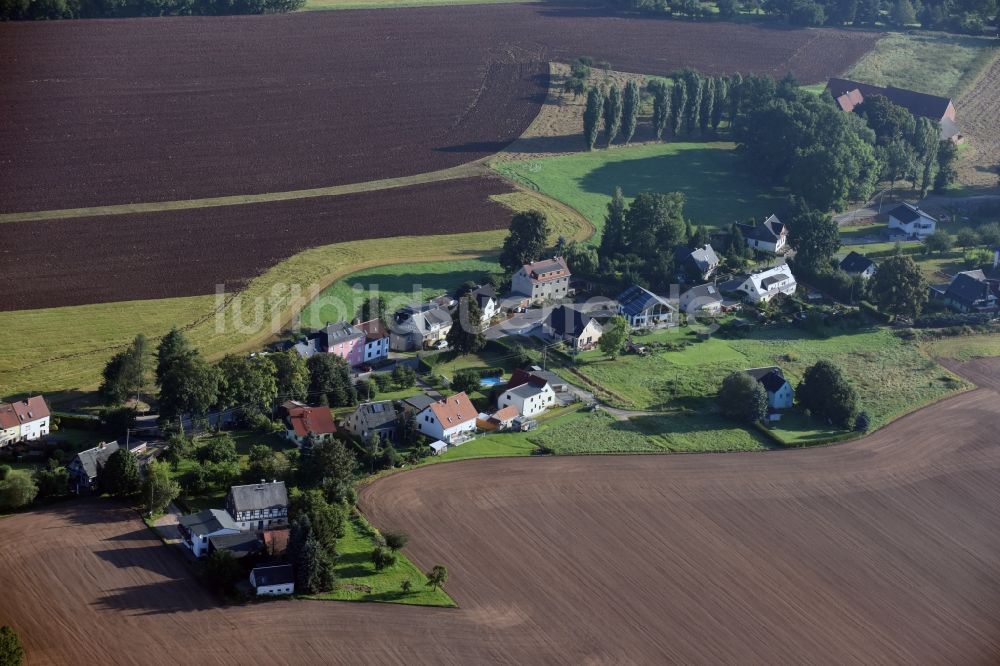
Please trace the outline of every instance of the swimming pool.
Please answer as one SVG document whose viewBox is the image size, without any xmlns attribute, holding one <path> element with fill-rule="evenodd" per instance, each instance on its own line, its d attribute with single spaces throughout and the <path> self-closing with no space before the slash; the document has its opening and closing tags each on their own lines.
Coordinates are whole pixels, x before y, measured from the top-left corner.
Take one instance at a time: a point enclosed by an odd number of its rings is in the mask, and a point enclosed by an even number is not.
<svg viewBox="0 0 1000 666">
<path fill-rule="evenodd" d="M 504 380 L 500 377 L 485 377 L 480 380 L 480 386 L 488 388 L 493 387 L 504 383 Z"/>
</svg>

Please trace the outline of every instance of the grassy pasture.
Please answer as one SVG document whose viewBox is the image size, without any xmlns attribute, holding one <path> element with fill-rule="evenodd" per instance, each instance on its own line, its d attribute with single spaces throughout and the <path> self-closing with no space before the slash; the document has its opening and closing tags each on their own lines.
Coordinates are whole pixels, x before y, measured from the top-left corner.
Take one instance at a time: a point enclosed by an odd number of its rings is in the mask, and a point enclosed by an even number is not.
<svg viewBox="0 0 1000 666">
<path fill-rule="evenodd" d="M 772 365 L 780 365 L 794 385 L 798 383 L 806 367 L 821 359 L 828 359 L 839 365 L 859 392 L 863 409 L 869 412 L 876 427 L 965 386 L 962 382 L 921 353 L 917 344 L 900 339 L 887 330 L 876 329 L 842 333 L 830 338 L 812 337 L 793 328 L 757 329 L 751 338 L 731 340 L 716 338 L 692 345 L 681 351 L 663 352 L 646 357 L 627 355 L 613 361 L 602 359 L 584 360 L 577 370 L 592 381 L 627 399 L 616 406 L 636 410 L 670 410 L 685 407 L 703 411 L 709 408 L 718 386 L 727 373 L 735 370 Z"/>
<path fill-rule="evenodd" d="M 685 213 L 693 222 L 718 227 L 726 226 L 735 221 L 770 214 L 780 202 L 779 193 L 768 190 L 751 181 L 740 164 L 732 142 L 707 142 L 703 143 L 657 143 L 597 150 L 569 155 L 522 161 L 498 162 L 493 167 L 506 177 L 552 197 L 576 209 L 598 228 L 602 227 L 607 205 L 617 185 L 628 198 L 643 192 L 683 192 L 686 198 Z"/>
<path fill-rule="evenodd" d="M 847 78 L 883 86 L 890 85 L 954 98 L 960 95 L 995 54 L 996 40 L 980 37 L 933 33 L 893 33 L 875 43 L 874 49 L 864 56 L 846 74 Z"/>
<path fill-rule="evenodd" d="M 957 336 L 942 338 L 925 342 L 923 346 L 927 353 L 934 357 L 949 358 L 961 361 L 968 361 L 979 358 L 1000 356 L 1000 334 Z"/>
</svg>

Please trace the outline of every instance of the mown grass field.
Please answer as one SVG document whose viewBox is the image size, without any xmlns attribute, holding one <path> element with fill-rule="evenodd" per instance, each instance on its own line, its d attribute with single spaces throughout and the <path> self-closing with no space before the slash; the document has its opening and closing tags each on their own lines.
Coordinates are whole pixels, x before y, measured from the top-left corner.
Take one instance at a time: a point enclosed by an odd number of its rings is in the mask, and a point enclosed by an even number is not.
<svg viewBox="0 0 1000 666">
<path fill-rule="evenodd" d="M 616 187 L 620 186 L 626 197 L 633 197 L 642 192 L 683 192 L 686 198 L 685 215 L 695 223 L 721 227 L 749 218 L 769 215 L 779 204 L 779 193 L 763 188 L 748 177 L 731 142 L 707 142 L 703 143 L 659 143 L 597 150 L 570 155 L 514 162 L 498 162 L 493 167 L 506 177 L 550 196 L 576 209 L 598 228 L 602 227 L 607 205 Z"/>
<path fill-rule="evenodd" d="M 603 411 L 577 413 L 578 417 L 533 437 L 537 443 L 560 455 L 619 453 L 714 452 L 764 450 L 767 446 L 765 438 L 758 433 L 741 428 L 715 415 L 680 411 L 649 416 L 638 416 L 622 421 Z"/>
<path fill-rule="evenodd" d="M 331 284 L 354 273 L 379 266 L 410 263 L 416 256 L 428 262 L 466 261 L 497 253 L 507 232 L 493 231 L 441 236 L 398 237 L 333 244 L 304 251 L 275 266 L 251 282 L 237 299 L 208 296 L 77 306 L 61 308 L 0 312 L 0 399 L 28 392 L 49 394 L 57 406 L 97 388 L 104 365 L 112 355 L 126 346 L 140 332 L 154 343 L 174 325 L 184 330 L 192 344 L 213 361 L 227 353 L 254 350 L 282 331 L 305 306 Z M 559 235 L 586 240 L 594 229 L 578 215 L 530 192 L 515 192 L 498 198 L 515 211 L 534 207 L 546 210 L 553 221 L 553 243 Z"/>
<path fill-rule="evenodd" d="M 455 607 L 455 602 L 441 589 L 435 590 L 426 585 L 426 576 L 401 552 L 397 553 L 398 560 L 395 565 L 380 572 L 376 570 L 371 560 L 371 554 L 375 546 L 372 528 L 358 516 L 352 516 L 347 523 L 345 536 L 337 541 L 337 557 L 335 569 L 338 580 L 336 589 L 329 593 L 318 595 L 309 595 L 304 598 L 347 601 L 371 601 L 430 606 Z M 412 586 L 410 592 L 403 592 L 401 586 L 404 581 L 409 581 Z"/>
<path fill-rule="evenodd" d="M 647 357 L 628 355 L 614 360 L 584 361 L 577 369 L 592 381 L 627 399 L 616 406 L 636 410 L 667 410 L 685 407 L 701 410 L 708 409 L 721 381 L 730 371 L 773 365 L 781 366 L 793 385 L 798 383 L 806 367 L 821 359 L 827 359 L 841 367 L 860 395 L 862 408 L 869 412 L 876 428 L 900 416 L 967 385 L 923 354 L 916 343 L 900 339 L 887 330 L 875 329 L 841 333 L 831 338 L 814 337 L 794 329 L 776 327 L 755 330 L 751 338 L 731 340 L 716 338 L 694 344 L 681 351 L 657 353 Z"/>
<path fill-rule="evenodd" d="M 979 358 L 1000 356 L 1000 334 L 991 334 L 989 335 L 978 335 L 946 337 L 934 340 L 929 340 L 923 343 L 923 347 L 930 356 L 955 359 L 963 362 Z"/>
<path fill-rule="evenodd" d="M 847 78 L 883 86 L 890 85 L 954 98 L 959 96 L 994 55 L 997 44 L 995 39 L 939 33 L 893 33 L 875 43 L 874 49 L 864 56 L 846 74 Z"/>
</svg>

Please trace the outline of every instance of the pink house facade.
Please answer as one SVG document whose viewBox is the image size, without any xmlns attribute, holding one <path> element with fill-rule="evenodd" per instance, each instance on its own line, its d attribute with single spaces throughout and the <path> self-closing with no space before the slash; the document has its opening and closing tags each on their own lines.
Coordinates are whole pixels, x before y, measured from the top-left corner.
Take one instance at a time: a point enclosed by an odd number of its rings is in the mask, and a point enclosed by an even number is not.
<svg viewBox="0 0 1000 666">
<path fill-rule="evenodd" d="M 365 356 L 366 338 L 365 334 L 353 325 L 345 321 L 327 325 L 322 331 L 326 339 L 326 352 L 343 357 L 352 368 L 365 363 Z"/>
</svg>

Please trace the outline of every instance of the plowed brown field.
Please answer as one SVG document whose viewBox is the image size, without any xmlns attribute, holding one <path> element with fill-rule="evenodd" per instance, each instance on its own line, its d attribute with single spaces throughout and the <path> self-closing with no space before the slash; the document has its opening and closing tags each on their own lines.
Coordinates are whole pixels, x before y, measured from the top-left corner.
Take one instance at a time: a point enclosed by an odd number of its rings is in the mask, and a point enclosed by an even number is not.
<svg viewBox="0 0 1000 666">
<path fill-rule="evenodd" d="M 494 153 L 522 133 L 537 112 L 547 88 L 547 59 L 572 59 L 584 54 L 607 59 L 619 70 L 662 74 L 686 65 L 708 72 L 754 71 L 782 75 L 791 70 L 805 83 L 844 71 L 875 43 L 877 34 L 821 30 L 785 30 L 727 24 L 703 24 L 621 18 L 570 8 L 522 5 L 327 12 L 259 17 L 209 17 L 0 23 L 0 213 L 283 191 L 369 181 L 442 169 Z"/>
<path fill-rule="evenodd" d="M 223 284 L 230 292 L 282 260 L 311 247 L 359 239 L 461 233 L 505 228 L 510 223 L 510 210 L 490 200 L 488 196 L 512 191 L 500 178 L 467 178 L 379 191 L 267 203 L 100 217 L 6 223 L 1 228 L 15 243 L 0 245 L 0 284 L 11 285 L 0 299 L 0 311 L 216 293 L 216 284 Z"/>
<path fill-rule="evenodd" d="M 413 538 L 407 553 L 423 568 L 445 562 L 452 574 L 447 589 L 460 606 L 457 610 L 296 601 L 220 609 L 191 579 L 181 562 L 126 510 L 100 501 L 64 505 L 0 520 L 0 621 L 12 623 L 23 637 L 31 664 L 100 663 L 173 664 L 182 659 L 202 664 L 347 663 L 573 663 L 934 663 L 995 664 L 1000 656 L 1000 394 L 985 387 L 924 409 L 863 440 L 825 448 L 754 454 L 517 459 L 442 464 L 389 477 L 363 490 L 362 507 L 380 527 L 405 527 Z M 965 366 L 983 376 L 1000 372 L 998 359 Z"/>
</svg>

